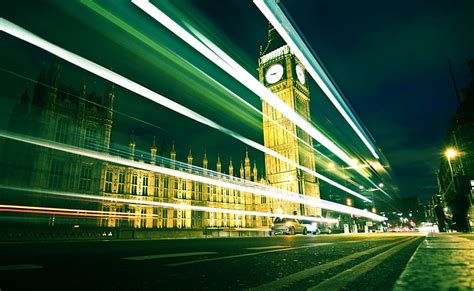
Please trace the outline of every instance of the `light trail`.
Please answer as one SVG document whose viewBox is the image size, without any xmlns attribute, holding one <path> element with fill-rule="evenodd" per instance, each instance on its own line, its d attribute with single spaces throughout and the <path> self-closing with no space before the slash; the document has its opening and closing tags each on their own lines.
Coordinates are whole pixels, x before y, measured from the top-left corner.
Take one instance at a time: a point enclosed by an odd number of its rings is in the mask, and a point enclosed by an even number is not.
<svg viewBox="0 0 474 291">
<path fill-rule="evenodd" d="M 164 26 L 203 55 L 261 98 L 320 143 L 349 165 L 353 165 L 352 159 L 340 148 L 307 121 L 300 116 L 283 101 L 262 84 L 230 57 L 209 41 L 203 38 L 202 43 L 147 0 L 131 0 L 135 5 Z"/>
<path fill-rule="evenodd" d="M 359 123 L 355 118 L 337 89 L 331 81 L 320 64 L 311 53 L 309 49 L 293 27 L 288 19 L 275 2 L 274 0 L 254 0 L 255 4 L 262 13 L 273 26 L 298 58 L 315 81 L 340 113 L 349 124 L 376 159 L 379 159 L 377 152 L 368 140 L 363 132 Z M 351 114 L 352 118 L 348 115 Z"/>
<path fill-rule="evenodd" d="M 225 188 L 236 190 L 245 193 L 250 193 L 307 205 L 313 207 L 327 209 L 335 211 L 369 218 L 374 220 L 381 221 L 385 219 L 384 217 L 359 209 L 332 202 L 295 193 L 249 181 L 226 175 L 217 176 L 211 171 L 193 166 L 201 170 L 207 177 L 188 169 L 185 169 L 181 171 L 164 167 L 112 156 L 106 153 L 89 150 L 62 144 L 16 134 L 12 134 L 0 130 L 0 137 L 60 151 L 78 155 L 121 165 L 185 179 Z"/>
<path fill-rule="evenodd" d="M 153 40 L 141 33 L 119 18 L 109 12 L 101 6 L 92 0 L 81 0 L 81 3 L 90 9 L 106 19 L 132 36 L 160 54 L 164 54 L 167 58 L 171 59 L 178 65 L 186 70 L 190 74 L 195 74 L 195 71 L 215 83 L 227 93 L 241 102 L 260 115 L 266 118 L 275 125 L 294 137 L 304 144 L 310 149 L 329 161 L 331 159 L 292 132 L 287 129 L 279 123 L 274 120 L 270 117 L 266 115 L 260 110 L 233 92 L 225 86 L 186 60 L 181 58 L 180 57 L 181 63 L 175 59 L 179 56 L 170 53 Z M 190 67 L 194 70 L 191 70 L 187 67 Z"/>
<path fill-rule="evenodd" d="M 131 219 L 139 217 L 158 217 L 158 214 L 129 213 L 117 212 L 92 210 L 63 208 L 43 207 L 34 206 L 18 205 L 0 204 L 0 212 L 14 212 L 29 213 L 48 214 L 59 215 L 80 216 L 101 217 L 122 218 L 127 219 Z"/>
<path fill-rule="evenodd" d="M 302 220 L 308 220 L 318 222 L 338 223 L 338 219 L 318 218 L 317 217 L 283 214 L 271 213 L 263 212 L 242 210 L 208 207 L 184 204 L 170 203 L 151 201 L 140 200 L 136 199 L 118 198 L 109 197 L 85 194 L 74 193 L 58 191 L 54 191 L 38 189 L 32 189 L 0 185 L 0 188 L 9 190 L 43 194 L 47 194 L 55 196 L 80 198 L 85 199 L 99 201 L 104 201 L 118 203 L 131 204 L 141 206 L 152 206 L 177 209 L 180 210 L 193 210 L 207 212 L 221 213 L 243 215 L 267 217 L 271 217 L 290 218 Z"/>
<path fill-rule="evenodd" d="M 318 178 L 323 181 L 367 202 L 371 202 L 368 198 L 320 174 L 315 171 L 303 166 L 268 148 L 233 131 L 228 129 L 201 115 L 139 84 L 99 65 L 77 55 L 47 41 L 11 22 L 3 18 L 0 18 L 0 30 L 45 50 L 83 69 L 101 77 L 148 99 L 203 124 L 207 125 L 241 141 L 242 142 L 260 151 L 268 154 L 281 160 Z"/>
</svg>

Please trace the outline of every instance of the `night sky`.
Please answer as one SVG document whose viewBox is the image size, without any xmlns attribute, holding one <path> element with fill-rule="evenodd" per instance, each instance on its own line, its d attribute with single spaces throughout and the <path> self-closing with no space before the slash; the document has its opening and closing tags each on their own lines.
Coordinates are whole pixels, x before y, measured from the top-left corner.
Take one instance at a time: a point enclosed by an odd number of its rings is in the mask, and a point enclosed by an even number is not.
<svg viewBox="0 0 474 291">
<path fill-rule="evenodd" d="M 436 173 L 444 147 L 443 140 L 450 120 L 455 112 L 457 103 L 448 65 L 450 59 L 458 87 L 463 88 L 469 80 L 467 61 L 474 57 L 474 1 L 397 1 L 390 4 L 378 1 L 316 1 L 288 0 L 281 2 L 296 25 L 334 80 L 383 153 L 391 170 L 392 178 L 382 177 L 394 196 L 419 196 L 427 198 L 437 192 Z M 0 4 L 0 16 L 16 23 L 50 41 L 128 77 L 210 118 L 255 140 L 262 142 L 261 117 L 198 76 L 190 76 L 186 69 L 135 38 L 79 2 L 64 1 L 14 1 Z M 138 148 L 147 151 L 155 134 L 165 155 L 174 139 L 178 152 L 178 159 L 184 160 L 190 145 L 198 162 L 205 150 L 210 156 L 210 165 L 218 152 L 227 160 L 230 155 L 237 166 L 247 146 L 228 137 L 120 88 L 116 88 L 116 110 L 152 124 L 144 124 L 123 116 L 115 115 L 112 143 L 123 146 L 128 142 L 131 130 L 135 132 Z M 267 22 L 251 1 L 228 1 L 196 0 L 192 1 L 153 1 L 160 6 L 184 17 L 256 76 L 257 60 L 260 46 L 266 43 Z M 255 106 L 260 107 L 260 100 L 163 28 L 128 1 L 101 1 L 96 2 L 160 45 L 172 55 L 184 56 L 190 63 L 226 86 Z M 11 107 L 27 84 L 31 90 L 33 82 L 3 71 L 7 70 L 34 80 L 40 70 L 56 59 L 49 54 L 2 33 L 0 42 L 2 102 L 0 126 L 5 129 Z M 311 110 L 314 122 L 347 148 L 356 155 L 362 150 L 355 137 L 351 137 L 331 104 L 313 83 Z M 85 80 L 89 90 L 102 94 L 107 82 L 61 60 L 61 84 L 78 88 L 81 80 Z M 264 156 L 249 148 L 251 158 L 262 164 Z"/>
</svg>

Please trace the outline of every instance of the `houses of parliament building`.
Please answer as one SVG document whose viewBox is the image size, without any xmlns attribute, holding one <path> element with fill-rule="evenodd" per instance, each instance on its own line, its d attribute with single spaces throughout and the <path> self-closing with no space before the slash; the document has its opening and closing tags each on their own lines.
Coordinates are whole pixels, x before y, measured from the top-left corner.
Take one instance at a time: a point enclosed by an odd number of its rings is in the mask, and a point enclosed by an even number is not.
<svg viewBox="0 0 474 291">
<path fill-rule="evenodd" d="M 14 185 L 27 185 L 31 188 L 49 190 L 96 195 L 112 198 L 120 198 L 240 210 L 305 215 L 320 215 L 320 209 L 189 180 L 75 155 L 45 148 L 23 144 L 13 141 L 4 141 L 2 161 L 6 174 L 0 178 L 3 184 Z M 114 104 L 116 98 L 113 85 L 109 85 L 103 95 L 88 92 L 83 83 L 79 90 L 61 88 L 59 84 L 59 66 L 54 64 L 41 72 L 32 93 L 27 90 L 21 95 L 13 110 L 9 126 L 11 131 L 52 141 L 114 154 L 110 147 L 113 130 Z M 53 207 L 76 208 L 83 207 L 102 211 L 103 215 L 94 219 L 97 225 L 111 227 L 159 228 L 206 228 L 213 227 L 252 228 L 269 227 L 272 218 L 254 216 L 189 210 L 107 201 L 89 202 L 51 198 L 44 194 L 26 198 L 15 197 L 15 203 Z M 310 120 L 309 104 L 310 98 L 307 76 L 304 68 L 273 28 L 269 26 L 267 44 L 261 48 L 258 67 L 259 79 L 262 83 L 305 119 Z M 265 153 L 265 170 L 257 169 L 257 164 L 251 162 L 249 155 L 245 152 L 238 168 L 235 169 L 231 159 L 224 168 L 219 156 L 215 165 L 209 165 L 206 153 L 199 158 L 203 163 L 196 166 L 309 196 L 319 198 L 319 183 L 316 178 Z M 278 111 L 262 101 L 264 145 L 291 160 L 311 170 L 315 170 L 315 159 L 312 149 L 312 139 Z M 126 154 L 122 151 L 122 156 L 140 163 L 158 164 L 158 151 L 156 140 L 150 141 L 151 147 L 146 150 L 147 155 L 139 154 L 135 140 L 132 135 Z M 177 154 L 173 145 L 171 152 L 162 155 L 176 162 Z M 189 149 L 185 163 L 192 166 L 195 158 Z"/>
</svg>

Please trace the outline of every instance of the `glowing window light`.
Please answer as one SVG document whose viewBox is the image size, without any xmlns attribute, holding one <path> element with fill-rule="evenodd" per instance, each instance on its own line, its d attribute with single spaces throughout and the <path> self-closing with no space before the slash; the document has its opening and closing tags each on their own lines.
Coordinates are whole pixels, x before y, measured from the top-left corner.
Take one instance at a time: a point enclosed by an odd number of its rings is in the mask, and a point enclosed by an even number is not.
<svg viewBox="0 0 474 291">
<path fill-rule="evenodd" d="M 337 109 L 363 142 L 375 158 L 379 160 L 379 157 L 375 150 L 360 129 L 360 125 L 356 125 L 357 120 L 351 118 L 341 104 L 347 107 L 343 99 L 339 94 L 337 90 L 325 73 L 321 66 L 311 53 L 307 46 L 292 26 L 284 14 L 275 2 L 271 0 L 254 0 L 255 5 L 257 6 L 262 13 L 278 32 L 305 67 L 309 73 Z M 337 93 L 338 99 L 333 95 Z"/>
<path fill-rule="evenodd" d="M 166 107 L 174 111 L 201 123 L 218 130 L 237 139 L 258 150 L 273 156 L 318 178 L 342 190 L 363 200 L 370 202 L 366 197 L 308 168 L 302 166 L 274 151 L 262 145 L 220 125 L 205 117 L 147 88 L 97 64 L 57 46 L 43 39 L 11 22 L 3 18 L 0 18 L 0 31 L 4 31 L 9 34 L 30 43 L 47 51 L 65 60 L 101 77 Z M 266 91 L 267 89 L 257 81 Z M 276 97 L 280 101 L 282 101 Z"/>
</svg>

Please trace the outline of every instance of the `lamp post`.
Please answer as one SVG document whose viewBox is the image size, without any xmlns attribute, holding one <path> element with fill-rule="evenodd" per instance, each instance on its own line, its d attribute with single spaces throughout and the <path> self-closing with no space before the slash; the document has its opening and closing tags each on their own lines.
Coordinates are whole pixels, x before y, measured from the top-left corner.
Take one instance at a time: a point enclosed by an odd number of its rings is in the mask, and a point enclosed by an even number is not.
<svg viewBox="0 0 474 291">
<path fill-rule="evenodd" d="M 451 160 L 455 158 L 459 153 L 455 148 L 449 148 L 445 151 L 445 155 L 447 159 L 450 170 L 451 176 L 453 180 L 454 178 L 454 173 L 452 165 Z"/>
</svg>

